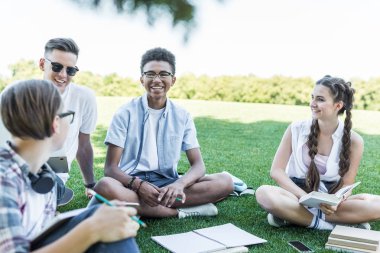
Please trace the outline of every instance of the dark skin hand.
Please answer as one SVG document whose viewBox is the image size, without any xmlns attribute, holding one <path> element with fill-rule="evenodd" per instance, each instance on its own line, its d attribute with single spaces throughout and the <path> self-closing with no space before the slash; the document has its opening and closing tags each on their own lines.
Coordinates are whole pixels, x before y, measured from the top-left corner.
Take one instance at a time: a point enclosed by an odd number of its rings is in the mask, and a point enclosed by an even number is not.
<svg viewBox="0 0 380 253">
<path fill-rule="evenodd" d="M 156 206 L 160 204 L 160 201 L 158 201 L 158 197 L 160 193 L 160 188 L 146 181 L 144 181 L 139 187 L 138 194 L 141 199 L 142 200 L 147 204 L 152 207 Z M 140 184 L 141 180 L 136 183 Z"/>
</svg>

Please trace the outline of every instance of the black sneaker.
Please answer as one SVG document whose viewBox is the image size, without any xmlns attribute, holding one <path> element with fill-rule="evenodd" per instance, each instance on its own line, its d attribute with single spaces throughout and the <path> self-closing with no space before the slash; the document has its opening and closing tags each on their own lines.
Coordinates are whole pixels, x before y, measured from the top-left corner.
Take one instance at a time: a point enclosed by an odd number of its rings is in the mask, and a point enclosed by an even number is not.
<svg viewBox="0 0 380 253">
<path fill-rule="evenodd" d="M 67 204 L 72 200 L 74 196 L 74 191 L 69 188 L 65 187 L 64 189 L 64 193 L 62 194 L 61 198 L 57 199 L 57 205 L 58 207 L 63 206 Z"/>
</svg>

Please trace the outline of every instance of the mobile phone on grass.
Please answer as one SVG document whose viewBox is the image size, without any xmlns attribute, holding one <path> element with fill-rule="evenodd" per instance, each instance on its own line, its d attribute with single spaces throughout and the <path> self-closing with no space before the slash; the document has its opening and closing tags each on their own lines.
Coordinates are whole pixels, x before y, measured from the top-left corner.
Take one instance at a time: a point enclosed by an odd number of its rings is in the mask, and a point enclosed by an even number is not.
<svg viewBox="0 0 380 253">
<path fill-rule="evenodd" d="M 302 253 L 309 252 L 314 252 L 313 250 L 301 242 L 296 240 L 292 241 L 290 241 L 287 243 L 299 252 L 304 252 Z"/>
</svg>

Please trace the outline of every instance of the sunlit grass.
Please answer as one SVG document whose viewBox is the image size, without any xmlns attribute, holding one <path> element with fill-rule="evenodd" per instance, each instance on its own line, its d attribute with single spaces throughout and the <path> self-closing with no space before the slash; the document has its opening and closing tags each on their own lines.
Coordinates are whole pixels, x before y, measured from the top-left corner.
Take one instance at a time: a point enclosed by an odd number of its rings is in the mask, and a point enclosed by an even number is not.
<svg viewBox="0 0 380 253">
<path fill-rule="evenodd" d="M 304 119 L 309 117 L 309 107 L 257 104 L 251 104 L 181 100 L 175 100 L 194 115 L 203 157 L 209 173 L 219 172 L 226 170 L 242 179 L 250 186 L 256 188 L 263 184 L 274 184 L 269 175 L 269 169 L 275 152 L 284 131 L 291 121 Z M 196 229 L 230 222 L 247 231 L 269 241 L 264 245 L 250 247 L 250 252 L 294 252 L 286 243 L 290 240 L 301 240 L 318 252 L 326 252 L 323 249 L 329 233 L 296 227 L 290 227 L 277 229 L 269 226 L 266 221 L 266 214 L 258 205 L 252 195 L 242 197 L 231 197 L 217 204 L 219 215 L 213 218 L 198 218 L 181 220 L 174 218 L 151 220 L 146 220 L 148 227 L 140 229 L 137 239 L 142 252 L 167 252 L 151 240 L 151 236 L 185 232 Z M 358 178 L 362 183 L 354 192 L 367 192 L 380 194 L 380 190 L 377 186 L 380 179 L 379 167 L 380 161 L 380 154 L 377 150 L 380 145 L 380 112 L 362 111 L 354 111 L 354 127 L 363 137 L 365 141 L 365 151 Z M 110 119 L 119 106 L 129 100 L 128 98 L 116 98 L 98 97 L 99 115 L 99 124 L 96 131 L 92 136 L 92 140 L 95 150 L 95 158 L 94 165 L 97 179 L 102 178 L 106 148 L 103 143 Z M 60 211 L 86 206 L 87 201 L 84 195 L 84 189 L 81 176 L 76 164 L 72 168 L 71 177 L 67 185 L 75 190 L 75 199 L 67 206 Z M 179 167 L 180 172 L 186 171 L 189 165 L 183 155 Z M 372 222 L 372 228 L 380 231 L 380 222 Z"/>
</svg>

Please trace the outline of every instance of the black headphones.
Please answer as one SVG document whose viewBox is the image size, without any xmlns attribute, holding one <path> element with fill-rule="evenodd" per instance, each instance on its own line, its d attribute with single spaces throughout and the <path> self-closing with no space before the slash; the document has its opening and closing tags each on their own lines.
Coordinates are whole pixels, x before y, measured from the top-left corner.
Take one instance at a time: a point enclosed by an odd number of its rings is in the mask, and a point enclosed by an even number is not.
<svg viewBox="0 0 380 253">
<path fill-rule="evenodd" d="M 28 176 L 31 182 L 32 189 L 36 192 L 41 194 L 45 194 L 51 191 L 53 188 L 56 182 L 56 178 L 55 174 L 48 165 L 44 164 L 41 168 L 41 171 L 37 174 L 35 174 L 30 172 L 29 171 Z"/>
<path fill-rule="evenodd" d="M 46 194 L 52 190 L 56 182 L 56 175 L 54 171 L 46 164 L 45 164 L 41 167 L 41 171 L 36 174 L 32 173 L 29 170 L 28 175 L 29 180 L 30 178 L 32 189 L 36 192 L 42 194 Z M 26 168 L 25 167 L 29 166 L 25 164 L 21 166 L 22 171 L 23 170 L 28 170 L 30 169 Z M 9 141 L 6 142 L 13 150 L 14 148 L 13 144 Z"/>
</svg>

